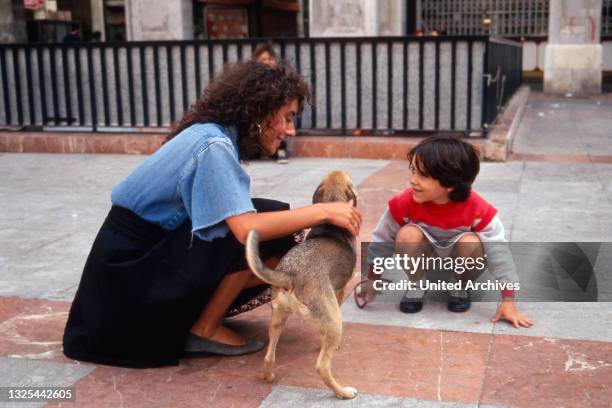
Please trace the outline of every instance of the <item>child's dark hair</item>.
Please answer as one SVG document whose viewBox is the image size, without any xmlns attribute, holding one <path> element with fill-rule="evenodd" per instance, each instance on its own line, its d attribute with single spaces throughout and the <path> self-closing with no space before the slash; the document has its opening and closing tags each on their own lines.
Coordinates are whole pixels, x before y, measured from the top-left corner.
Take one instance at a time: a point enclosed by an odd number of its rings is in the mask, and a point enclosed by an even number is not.
<svg viewBox="0 0 612 408">
<path fill-rule="evenodd" d="M 479 159 L 476 149 L 465 141 L 450 136 L 434 135 L 424 140 L 410 150 L 407 157 L 411 164 L 416 166 L 416 170 L 422 175 L 438 180 L 442 186 L 453 189 L 448 196 L 451 201 L 458 202 L 466 201 L 470 194 L 472 185 L 479 171 Z"/>
</svg>

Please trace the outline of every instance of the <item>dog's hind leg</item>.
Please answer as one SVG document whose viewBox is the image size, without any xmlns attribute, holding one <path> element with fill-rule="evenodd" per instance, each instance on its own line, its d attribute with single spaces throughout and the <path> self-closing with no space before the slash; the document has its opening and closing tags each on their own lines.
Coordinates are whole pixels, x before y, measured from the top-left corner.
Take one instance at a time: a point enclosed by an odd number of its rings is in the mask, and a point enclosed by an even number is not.
<svg viewBox="0 0 612 408">
<path fill-rule="evenodd" d="M 317 371 L 327 386 L 334 391 L 337 397 L 347 399 L 353 399 L 357 394 L 357 390 L 352 387 L 343 387 L 334 379 L 331 369 L 332 359 L 340 343 L 342 335 L 342 321 L 340 309 L 335 298 L 330 296 L 318 304 L 314 312 L 312 309 L 307 321 L 317 329 L 320 333 L 322 346 L 315 367 Z"/>
<path fill-rule="evenodd" d="M 344 288 L 343 288 L 336 291 L 335 292 L 336 298 L 339 305 L 341 306 L 344 301 L 345 297 L 345 293 Z"/>
<path fill-rule="evenodd" d="M 275 288 L 278 292 L 273 298 L 272 302 L 272 315 L 268 330 L 269 336 L 269 342 L 264 361 L 261 373 L 262 380 L 269 382 L 273 381 L 275 377 L 273 370 L 275 362 L 275 354 L 278 341 L 288 317 L 291 313 L 288 303 L 287 296 L 283 291 Z"/>
</svg>

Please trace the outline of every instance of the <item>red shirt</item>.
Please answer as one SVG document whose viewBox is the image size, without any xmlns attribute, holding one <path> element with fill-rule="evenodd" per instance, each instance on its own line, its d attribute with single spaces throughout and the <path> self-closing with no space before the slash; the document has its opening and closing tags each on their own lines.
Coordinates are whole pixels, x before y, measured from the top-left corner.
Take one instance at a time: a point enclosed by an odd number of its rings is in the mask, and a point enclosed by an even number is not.
<svg viewBox="0 0 612 408">
<path fill-rule="evenodd" d="M 417 224 L 424 224 L 428 226 L 437 227 L 446 230 L 465 229 L 466 227 L 474 231 L 478 232 L 485 228 L 491 221 L 497 213 L 497 209 L 490 204 L 475 192 L 471 192 L 467 200 L 463 202 L 457 202 L 449 201 L 448 203 L 439 205 L 429 201 L 421 204 L 413 200 L 413 190 L 409 188 L 402 193 L 392 198 L 389 202 L 389 209 L 395 221 L 401 226 L 405 225 L 408 221 Z"/>
</svg>

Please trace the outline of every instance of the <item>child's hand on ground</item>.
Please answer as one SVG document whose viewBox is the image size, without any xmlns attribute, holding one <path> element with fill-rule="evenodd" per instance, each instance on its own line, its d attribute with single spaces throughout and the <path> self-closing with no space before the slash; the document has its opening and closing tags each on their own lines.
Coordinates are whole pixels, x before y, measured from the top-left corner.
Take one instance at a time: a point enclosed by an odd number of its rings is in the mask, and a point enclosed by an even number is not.
<svg viewBox="0 0 612 408">
<path fill-rule="evenodd" d="M 503 300 L 498 309 L 495 315 L 491 320 L 492 322 L 496 322 L 500 320 L 500 319 L 504 319 L 510 322 L 517 328 L 524 327 L 528 328 L 532 326 L 533 322 L 526 316 L 518 311 L 515 304 L 513 300 Z"/>
</svg>

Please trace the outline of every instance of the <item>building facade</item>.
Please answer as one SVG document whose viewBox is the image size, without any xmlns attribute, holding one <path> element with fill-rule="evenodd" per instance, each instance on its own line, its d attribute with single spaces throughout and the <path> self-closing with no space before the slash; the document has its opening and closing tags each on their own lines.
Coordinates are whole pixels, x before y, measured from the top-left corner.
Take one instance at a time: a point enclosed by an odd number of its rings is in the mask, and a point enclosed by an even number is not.
<svg viewBox="0 0 612 408">
<path fill-rule="evenodd" d="M 214 38 L 245 38 L 278 37 L 399 36 L 438 33 L 444 35 L 495 35 L 523 42 L 523 70 L 540 80 L 545 67 L 551 17 L 551 4 L 558 6 L 563 28 L 572 32 L 579 30 L 590 33 L 596 29 L 602 49 L 602 68 L 612 80 L 612 0 L 0 0 L 0 42 L 61 42 L 73 24 L 79 25 L 81 38 L 86 41 L 98 38 L 104 41 L 135 41 L 184 40 Z M 573 4 L 584 4 L 587 9 L 599 8 L 598 16 L 573 15 L 570 11 Z"/>
<path fill-rule="evenodd" d="M 601 44 L 601 69 L 607 73 L 606 77 L 612 78 L 612 0 L 438 0 L 419 0 L 414 6 L 418 15 L 417 29 L 425 33 L 435 30 L 448 35 L 484 35 L 488 34 L 506 37 L 523 43 L 523 70 L 529 76 L 540 80 L 546 67 L 546 52 L 549 41 L 549 32 L 552 23 L 555 32 L 566 31 L 570 34 L 578 34 L 592 38 L 597 37 L 597 43 Z M 583 10 L 593 10 L 587 13 L 581 11 L 574 14 L 573 7 L 578 5 L 584 6 Z M 556 16 L 551 22 L 551 11 L 554 5 Z M 587 38 L 583 38 L 583 42 L 587 42 Z"/>
<path fill-rule="evenodd" d="M 78 25 L 83 40 L 123 41 L 166 40 L 182 40 L 216 38 L 294 37 L 304 35 L 304 20 L 307 16 L 308 1 L 304 6 L 304 0 L 0 0 L 0 42 L 61 42 L 73 25 Z"/>
<path fill-rule="evenodd" d="M 425 32 L 436 29 L 450 35 L 464 35 L 487 34 L 518 38 L 539 38 L 548 37 L 551 0 L 420 0 L 420 6 L 421 27 Z M 612 36 L 612 0 L 601 0 L 601 21 L 600 28 L 602 37 Z M 561 9 L 565 9 L 566 16 L 572 3 L 565 0 L 555 0 Z M 586 3 L 595 5 L 596 1 Z"/>
</svg>

